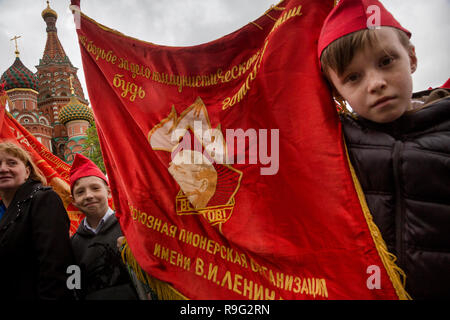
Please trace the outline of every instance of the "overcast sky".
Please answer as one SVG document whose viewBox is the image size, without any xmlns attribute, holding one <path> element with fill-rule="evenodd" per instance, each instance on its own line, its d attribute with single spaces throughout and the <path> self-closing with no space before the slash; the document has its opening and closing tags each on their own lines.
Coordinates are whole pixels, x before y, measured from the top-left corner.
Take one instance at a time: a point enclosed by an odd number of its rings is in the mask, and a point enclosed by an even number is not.
<svg viewBox="0 0 450 320">
<path fill-rule="evenodd" d="M 81 8 L 83 12 L 100 23 L 130 36 L 157 44 L 173 46 L 186 46 L 195 45 L 213 40 L 232 32 L 260 16 L 273 4 L 277 4 L 279 0 L 106 0 L 81 0 Z M 450 76 L 449 54 L 450 50 L 450 25 L 449 21 L 450 7 L 450 0 L 386 0 L 381 1 L 403 26 L 413 32 L 412 41 L 416 48 L 419 63 L 417 71 L 413 74 L 414 92 L 442 85 Z M 21 61 L 34 73 L 43 53 L 47 36 L 45 30 L 46 26 L 41 16 L 41 12 L 46 6 L 46 0 L 0 0 L 0 75 L 14 62 L 14 42 L 9 40 L 16 35 L 22 36 L 18 41 Z M 87 97 L 87 93 L 83 72 L 79 47 L 72 15 L 69 9 L 70 0 L 51 0 L 50 5 L 58 14 L 57 26 L 59 38 L 73 65 L 79 69 L 78 74 Z"/>
</svg>

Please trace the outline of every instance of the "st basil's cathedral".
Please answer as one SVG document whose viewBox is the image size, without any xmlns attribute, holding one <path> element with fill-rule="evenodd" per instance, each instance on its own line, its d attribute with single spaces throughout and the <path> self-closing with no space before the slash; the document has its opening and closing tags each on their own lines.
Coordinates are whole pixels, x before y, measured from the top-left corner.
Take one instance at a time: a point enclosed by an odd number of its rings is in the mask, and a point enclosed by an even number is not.
<svg viewBox="0 0 450 320">
<path fill-rule="evenodd" d="M 57 33 L 56 22 L 59 15 L 52 9 L 47 0 L 47 6 L 42 12 L 42 17 L 46 24 L 47 39 L 42 58 L 36 67 L 37 72 L 33 73 L 22 63 L 17 45 L 17 36 L 12 39 L 16 41 L 15 61 L 3 74 L 0 79 L 0 83 L 5 83 L 5 89 L 11 102 L 9 110 L 13 117 L 40 141 L 48 149 L 68 164 L 72 163 L 75 153 L 81 152 L 87 137 L 86 131 L 94 120 L 92 111 L 89 107 L 77 75 L 78 68 L 74 67 L 61 44 Z"/>
</svg>

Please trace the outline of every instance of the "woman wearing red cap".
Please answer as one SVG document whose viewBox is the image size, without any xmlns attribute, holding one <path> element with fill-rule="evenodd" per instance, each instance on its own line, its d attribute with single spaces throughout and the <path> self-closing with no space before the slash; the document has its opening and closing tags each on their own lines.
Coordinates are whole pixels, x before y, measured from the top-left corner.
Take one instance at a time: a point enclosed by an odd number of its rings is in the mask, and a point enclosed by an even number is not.
<svg viewBox="0 0 450 320">
<path fill-rule="evenodd" d="M 67 268 L 74 263 L 69 236 L 70 222 L 61 199 L 50 187 L 45 187 L 46 180 L 35 166 L 27 152 L 14 143 L 4 142 L 0 144 L 0 294 L 0 300 L 19 300 L 56 299 L 71 298 L 72 296 L 67 287 Z"/>
<path fill-rule="evenodd" d="M 347 101 L 354 113 L 345 112 L 341 117 L 349 155 L 366 197 L 367 204 L 388 248 L 397 258 L 397 264 L 406 273 L 406 291 L 415 299 L 450 298 L 450 228 L 450 94 L 443 88 L 439 95 L 429 93 L 420 101 L 412 100 L 412 73 L 417 69 L 417 59 L 413 45 L 409 41 L 411 34 L 398 23 L 378 0 L 341 0 L 324 22 L 318 45 L 318 53 L 322 69 L 330 84 L 336 99 Z"/>
</svg>

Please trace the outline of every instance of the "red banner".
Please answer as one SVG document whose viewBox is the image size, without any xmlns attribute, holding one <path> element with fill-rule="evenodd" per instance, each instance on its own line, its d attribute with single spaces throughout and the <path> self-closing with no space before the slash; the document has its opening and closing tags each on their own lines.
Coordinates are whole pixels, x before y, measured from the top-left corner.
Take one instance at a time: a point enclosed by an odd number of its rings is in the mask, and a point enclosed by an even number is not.
<svg viewBox="0 0 450 320">
<path fill-rule="evenodd" d="M 160 46 L 123 35 L 96 22 L 82 14 L 77 30 L 89 95 L 94 112 L 118 218 L 134 257 L 147 274 L 168 284 L 171 289 L 190 299 L 395 299 L 407 297 L 392 258 L 371 218 L 349 166 L 338 117 L 330 94 L 318 68 L 316 45 L 321 25 L 333 5 L 333 1 L 287 0 L 268 10 L 261 18 L 232 33 L 212 42 L 192 47 L 174 47 Z"/>
<path fill-rule="evenodd" d="M 48 183 L 58 194 L 61 198 L 71 221 L 70 230 L 70 235 L 74 234 L 84 216 L 71 202 L 70 193 L 70 187 L 69 178 L 70 166 L 53 154 L 19 123 L 13 118 L 9 112 L 5 112 L 5 108 L 7 97 L 6 92 L 0 102 L 0 109 L 3 114 L 0 114 L 0 141 L 8 141 L 16 143 L 29 152 L 35 165 L 40 169 L 46 178 Z"/>
</svg>

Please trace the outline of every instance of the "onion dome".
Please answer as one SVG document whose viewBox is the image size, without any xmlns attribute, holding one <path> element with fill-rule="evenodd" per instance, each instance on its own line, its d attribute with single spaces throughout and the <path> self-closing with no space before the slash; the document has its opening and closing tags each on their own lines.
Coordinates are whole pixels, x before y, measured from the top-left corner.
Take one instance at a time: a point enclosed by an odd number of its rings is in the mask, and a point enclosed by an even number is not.
<svg viewBox="0 0 450 320">
<path fill-rule="evenodd" d="M 23 64 L 19 57 L 16 58 L 12 66 L 5 71 L 0 79 L 0 83 L 6 82 L 5 90 L 8 90 L 18 88 L 24 88 L 31 89 L 35 91 L 39 91 L 38 82 L 38 77 Z"/>
<path fill-rule="evenodd" d="M 61 109 L 58 116 L 60 122 L 64 124 L 71 121 L 76 120 L 84 120 L 92 123 L 94 119 L 93 114 L 90 108 L 86 105 L 82 103 L 72 94 L 70 102 Z"/>
<path fill-rule="evenodd" d="M 42 18 L 44 18 L 48 16 L 52 16 L 56 18 L 58 17 L 57 13 L 52 9 L 50 8 L 49 1 L 47 1 L 47 8 L 44 9 L 41 14 Z"/>
</svg>

